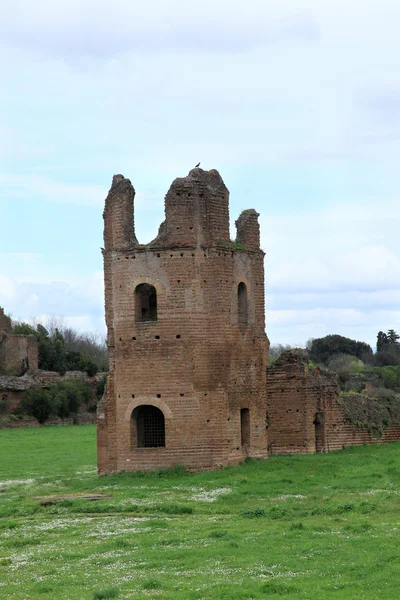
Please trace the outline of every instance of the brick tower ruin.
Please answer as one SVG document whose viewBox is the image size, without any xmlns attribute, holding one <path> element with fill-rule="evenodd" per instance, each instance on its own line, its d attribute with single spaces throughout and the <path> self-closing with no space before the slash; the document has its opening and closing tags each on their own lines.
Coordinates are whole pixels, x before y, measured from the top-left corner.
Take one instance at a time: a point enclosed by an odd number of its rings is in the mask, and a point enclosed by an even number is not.
<svg viewBox="0 0 400 600">
<path fill-rule="evenodd" d="M 258 215 L 254 210 L 244 211 L 236 222 L 237 240 L 232 243 L 229 233 L 229 193 L 218 171 L 195 168 L 186 177 L 175 179 L 165 197 L 165 219 L 155 240 L 146 245 L 139 244 L 134 231 L 134 189 L 130 181 L 121 175 L 114 176 L 104 209 L 104 251 L 105 303 L 110 369 L 105 395 L 98 409 L 98 473 L 165 467 L 180 463 L 191 469 L 211 468 L 237 462 L 248 456 L 267 457 L 266 406 L 266 367 L 269 342 L 265 333 L 264 282 L 264 254 L 260 247 Z"/>
</svg>

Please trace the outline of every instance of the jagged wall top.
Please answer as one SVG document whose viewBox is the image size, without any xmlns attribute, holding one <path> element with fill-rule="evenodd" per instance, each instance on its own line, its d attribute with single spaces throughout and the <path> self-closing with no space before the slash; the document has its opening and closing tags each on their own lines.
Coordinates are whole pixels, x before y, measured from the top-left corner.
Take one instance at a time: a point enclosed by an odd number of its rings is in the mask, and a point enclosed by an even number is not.
<svg viewBox="0 0 400 600">
<path fill-rule="evenodd" d="M 206 171 L 200 168 L 195 168 L 185 177 L 175 179 L 165 197 L 165 221 L 161 224 L 157 237 L 145 247 L 151 248 L 188 247 L 206 247 L 231 244 L 229 232 L 229 192 L 217 170 L 213 169 Z M 121 175 L 115 175 L 107 198 L 103 215 L 105 223 L 104 228 L 105 249 L 125 249 L 138 247 L 139 244 L 134 232 L 134 201 L 135 191 L 130 181 Z M 237 221 L 237 241 L 241 243 L 245 250 L 259 250 L 259 228 L 256 211 L 251 209 L 243 212 Z"/>
<path fill-rule="evenodd" d="M 229 192 L 217 170 L 205 171 L 199 167 L 191 170 L 187 176 L 182 178 L 175 178 L 165 198 L 165 220 L 156 239 L 151 245 L 166 246 L 206 246 L 229 241 Z"/>
<path fill-rule="evenodd" d="M 104 241 L 105 249 L 124 249 L 129 247 L 138 243 L 135 235 L 134 222 L 134 203 L 135 191 L 130 180 L 120 174 L 113 176 L 112 184 L 105 202 L 105 208 L 103 213 L 104 223 Z"/>
</svg>

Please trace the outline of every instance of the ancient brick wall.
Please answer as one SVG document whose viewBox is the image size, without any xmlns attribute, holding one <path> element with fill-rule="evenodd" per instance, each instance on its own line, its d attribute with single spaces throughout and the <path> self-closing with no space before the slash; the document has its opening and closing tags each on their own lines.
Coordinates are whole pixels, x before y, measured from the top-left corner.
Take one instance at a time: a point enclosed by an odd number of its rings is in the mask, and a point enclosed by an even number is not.
<svg viewBox="0 0 400 600">
<path fill-rule="evenodd" d="M 9 373 L 17 375 L 21 375 L 26 372 L 32 372 L 38 369 L 38 344 L 35 336 L 15 335 L 12 332 L 12 326 L 11 319 L 4 314 L 4 310 L 0 306 L 0 373 Z"/>
<path fill-rule="evenodd" d="M 132 201 L 135 193 L 129 181 L 116 175 L 106 203 L 104 237 L 105 302 L 110 364 L 110 372 L 104 400 L 98 409 L 98 460 L 100 473 L 121 470 L 149 469 L 181 463 L 190 468 L 207 468 L 239 461 L 247 455 L 262 457 L 267 456 L 267 437 L 265 425 L 266 399 L 265 377 L 268 342 L 265 334 L 263 253 L 257 244 L 258 224 L 255 211 L 251 213 L 253 221 L 245 227 L 252 248 L 246 248 L 243 241 L 240 248 L 229 240 L 229 193 L 217 171 L 194 169 L 185 177 L 174 181 L 165 199 L 165 220 L 156 239 L 146 246 L 139 245 L 134 233 Z M 146 405 L 162 411 L 165 427 L 165 446 L 140 446 L 139 414 Z M 147 298 L 145 306 L 138 293 L 144 284 L 154 287 L 156 294 L 156 312 L 143 319 L 140 310 L 147 312 L 153 300 Z"/>
<path fill-rule="evenodd" d="M 11 320 L 8 316 L 4 314 L 4 310 L 1 306 L 0 309 L 0 335 L 2 331 L 3 332 L 7 334 L 11 334 L 12 332 L 12 325 Z"/>
<path fill-rule="evenodd" d="M 5 362 L 5 372 L 14 373 L 18 375 L 28 372 L 34 371 L 38 369 L 38 344 L 36 338 L 33 336 L 15 335 L 10 335 L 6 341 L 5 346 L 6 359 Z"/>
<path fill-rule="evenodd" d="M 368 443 L 395 441 L 400 441 L 400 426 L 387 427 L 380 438 L 367 431 L 347 422 L 340 400 L 335 375 L 332 373 L 322 372 L 318 369 L 310 370 L 302 353 L 289 351 L 282 354 L 273 365 L 267 369 L 267 402 L 269 445 L 270 454 L 315 453 L 341 449 L 346 446 Z"/>
</svg>

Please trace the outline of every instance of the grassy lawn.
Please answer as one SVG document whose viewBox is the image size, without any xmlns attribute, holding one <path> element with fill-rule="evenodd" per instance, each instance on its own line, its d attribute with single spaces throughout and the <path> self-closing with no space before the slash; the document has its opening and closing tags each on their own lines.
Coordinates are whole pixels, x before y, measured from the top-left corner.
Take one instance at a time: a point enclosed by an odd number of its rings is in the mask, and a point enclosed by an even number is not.
<svg viewBox="0 0 400 600">
<path fill-rule="evenodd" d="M 242 600 L 273 598 L 300 599 L 400 599 L 400 593 L 400 443 L 348 449 L 331 454 L 272 458 L 266 461 L 249 461 L 239 466 L 216 471 L 188 475 L 178 468 L 151 474 L 122 474 L 98 478 L 96 474 L 95 425 L 0 430 L 0 598 L 16 600 L 134 598 L 189 600 L 217 599 Z M 105 495 L 96 501 L 84 497 L 91 494 Z"/>
</svg>

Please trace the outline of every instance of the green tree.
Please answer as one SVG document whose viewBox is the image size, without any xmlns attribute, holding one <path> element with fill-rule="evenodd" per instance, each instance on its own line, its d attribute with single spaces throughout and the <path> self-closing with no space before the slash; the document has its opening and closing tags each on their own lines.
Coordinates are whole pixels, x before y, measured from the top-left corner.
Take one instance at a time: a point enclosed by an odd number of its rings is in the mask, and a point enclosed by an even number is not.
<svg viewBox="0 0 400 600">
<path fill-rule="evenodd" d="M 393 329 L 389 329 L 387 332 L 387 335 L 388 343 L 392 345 L 394 344 L 398 344 L 398 339 L 399 341 L 400 337 Z"/>
<path fill-rule="evenodd" d="M 102 368 L 106 367 L 106 359 L 101 345 L 94 340 L 90 340 L 90 336 L 86 335 L 80 337 L 70 329 L 66 330 L 70 342 L 67 342 L 62 331 L 56 327 L 52 329 L 51 334 L 43 325 L 39 324 L 34 328 L 30 325 L 26 323 L 19 323 L 14 326 L 13 332 L 17 334 L 28 335 L 33 335 L 38 339 L 39 362 L 39 369 L 59 372 L 61 375 L 70 370 L 84 371 L 91 377 L 95 375 L 98 371 L 98 363 Z M 79 346 L 84 352 L 72 349 Z M 89 355 L 92 351 L 94 358 Z"/>
<path fill-rule="evenodd" d="M 336 356 L 342 354 L 352 355 L 366 362 L 372 361 L 373 355 L 372 349 L 368 344 L 335 334 L 319 338 L 313 339 L 311 342 L 307 343 L 307 348 L 309 352 L 309 356 L 312 361 L 316 363 L 321 363 L 326 365 Z"/>
<path fill-rule="evenodd" d="M 381 331 L 379 331 L 377 335 L 377 342 L 376 346 L 377 352 L 380 352 L 384 350 L 388 344 L 388 338 L 387 334 Z"/>
<path fill-rule="evenodd" d="M 34 417 L 42 424 L 48 419 L 51 414 L 55 414 L 55 408 L 52 397 L 48 390 L 40 389 L 30 389 L 23 393 L 20 407 L 23 412 Z"/>
</svg>

